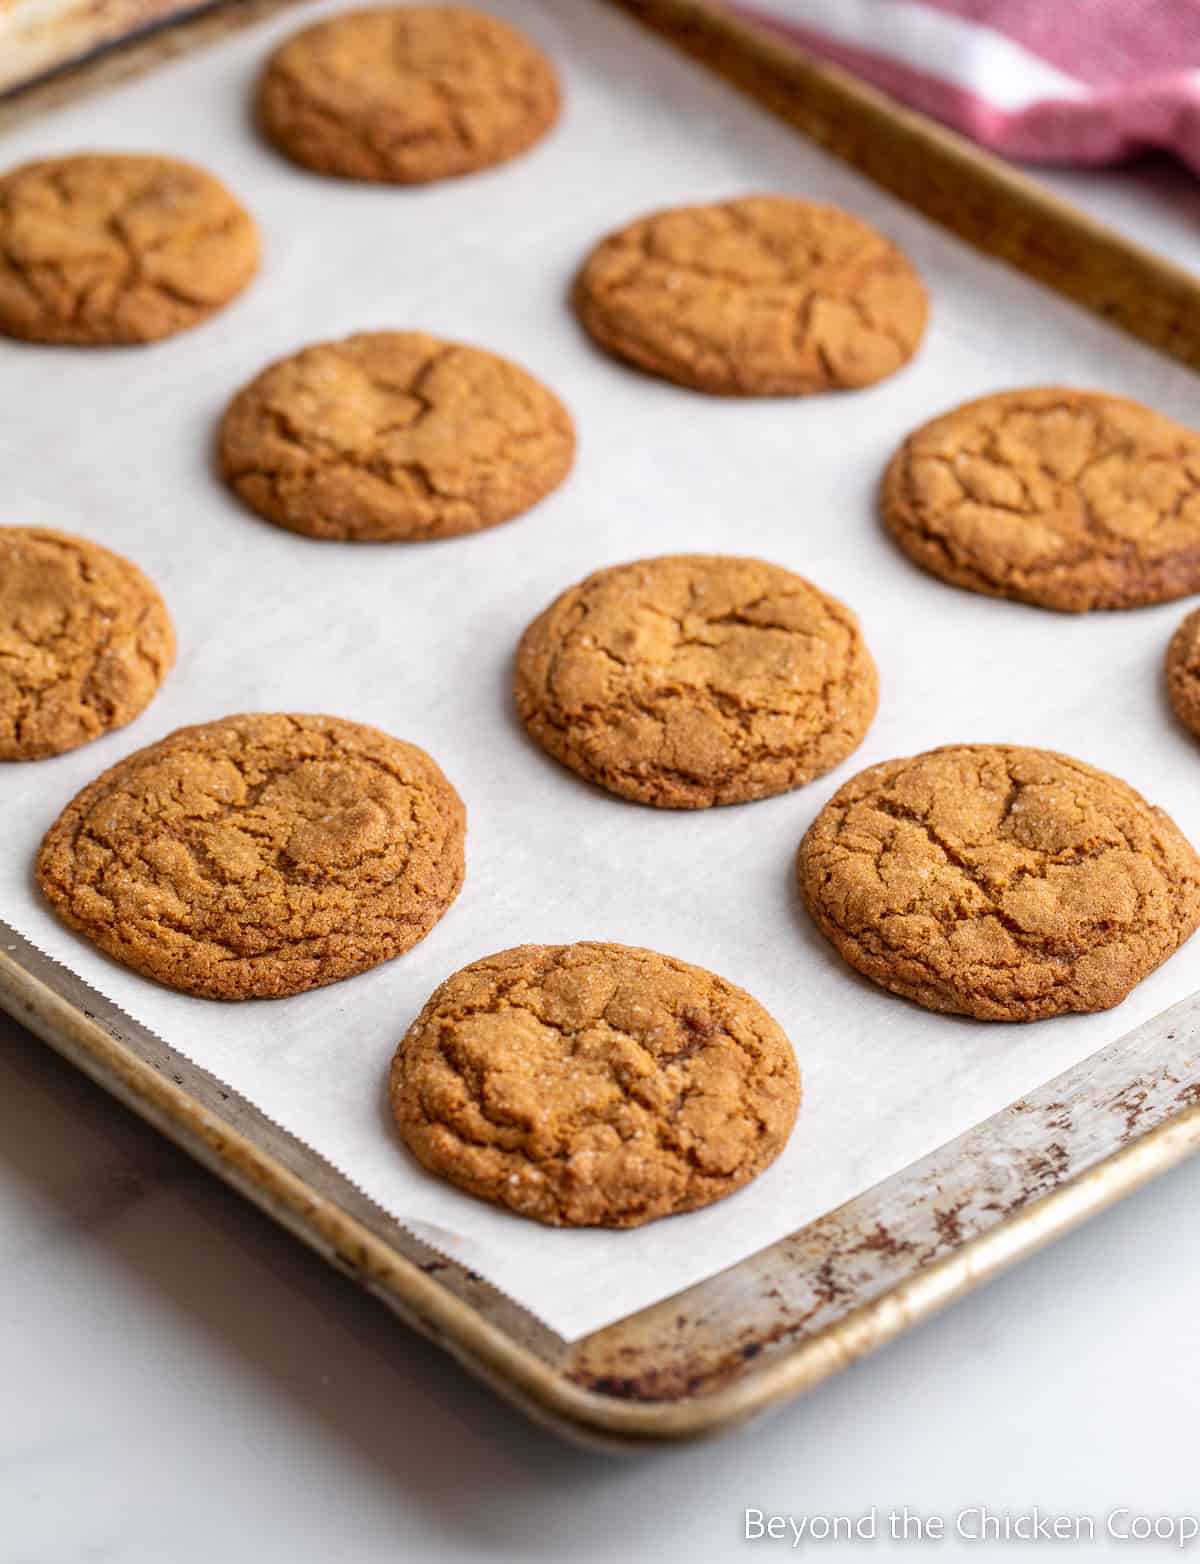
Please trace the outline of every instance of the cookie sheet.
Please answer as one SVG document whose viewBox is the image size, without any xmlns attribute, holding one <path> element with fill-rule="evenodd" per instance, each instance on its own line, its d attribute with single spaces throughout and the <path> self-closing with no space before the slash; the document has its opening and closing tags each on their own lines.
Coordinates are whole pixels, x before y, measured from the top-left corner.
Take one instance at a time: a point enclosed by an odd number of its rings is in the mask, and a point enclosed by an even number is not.
<svg viewBox="0 0 1200 1564">
<path fill-rule="evenodd" d="M 798 899 L 792 861 L 804 828 L 838 784 L 865 764 L 957 740 L 1053 745 L 1127 777 L 1200 841 L 1200 749 L 1168 713 L 1159 662 L 1183 605 L 1071 618 L 956 591 L 920 574 L 886 540 L 873 502 L 882 465 L 908 428 L 968 396 L 1046 380 L 1111 388 L 1194 422 L 1200 417 L 1200 381 L 925 222 L 602 3 L 487 0 L 552 50 L 566 81 L 564 121 L 532 155 L 487 174 L 423 189 L 374 188 L 322 179 L 289 166 L 255 138 L 246 108 L 256 69 L 274 40 L 329 7 L 310 5 L 6 136 L 4 162 L 86 147 L 159 149 L 199 159 L 232 184 L 262 223 L 264 271 L 245 296 L 203 328 L 151 349 L 86 351 L 0 344 L 0 461 L 4 522 L 76 530 L 131 556 L 160 584 L 178 626 L 180 661 L 157 700 L 133 725 L 67 757 L 0 769 L 0 908 L 24 934 L 319 1151 L 418 1235 L 478 1271 L 568 1339 L 586 1333 L 727 1267 L 890 1175 L 1200 986 L 1200 938 L 1174 957 L 1114 1012 L 1017 1027 L 929 1015 L 859 980 L 812 929 Z M 182 997 L 127 972 L 60 927 L 38 899 L 29 868 L 40 834 L 79 787 L 123 755 L 180 725 L 248 709 L 330 712 L 377 725 L 428 748 L 462 792 L 469 812 L 467 885 L 447 917 L 415 951 L 356 979 L 286 1001 L 223 1004 Z M 444 1188 L 411 1161 L 391 1127 L 384 1085 L 394 1046 L 437 981 L 466 962 L 513 943 L 584 938 L 644 944 L 710 967 L 754 992 L 790 1033 L 805 1077 L 806 1101 L 786 1154 L 751 1187 L 712 1209 L 622 1233 L 548 1230 Z M 777 800 L 697 813 L 667 813 L 622 802 L 586 785 L 527 741 L 509 701 L 513 649 L 524 624 L 564 587 L 603 564 L 682 549 L 760 555 L 803 573 L 857 609 L 881 671 L 881 712 L 860 751 L 830 776 Z M 579 463 L 565 487 L 527 517 L 475 537 L 424 545 L 337 545 L 295 537 L 244 512 L 213 475 L 212 432 L 228 396 L 268 360 L 310 341 L 374 327 L 416 327 L 478 343 L 521 360 L 565 398 L 579 422 Z M 654 206 L 773 189 L 843 203 L 895 236 L 923 270 L 933 297 L 933 324 L 916 363 L 871 391 L 780 401 L 717 401 L 641 376 L 593 351 L 565 307 L 572 270 L 599 235 Z"/>
</svg>

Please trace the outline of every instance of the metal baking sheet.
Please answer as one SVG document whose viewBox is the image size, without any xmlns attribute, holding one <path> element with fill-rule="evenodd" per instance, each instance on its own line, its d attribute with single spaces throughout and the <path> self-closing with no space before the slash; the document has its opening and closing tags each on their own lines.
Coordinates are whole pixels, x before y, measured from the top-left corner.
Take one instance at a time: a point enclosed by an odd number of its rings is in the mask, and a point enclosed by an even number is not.
<svg viewBox="0 0 1200 1564">
<path fill-rule="evenodd" d="M 413 671 L 440 660 L 457 692 L 469 688 L 484 646 L 492 659 L 482 728 L 495 754 L 507 753 L 520 768 L 520 784 L 501 800 L 509 827 L 522 798 L 540 799 L 529 818 L 541 834 L 549 812 L 561 812 L 562 842 L 527 834 L 541 849 L 526 865 L 525 897 L 496 896 L 504 872 L 480 886 L 476 943 L 459 929 L 453 950 L 436 950 L 436 935 L 412 957 L 385 970 L 393 985 L 381 1005 L 397 1017 L 373 1047 L 383 1059 L 404 1023 L 403 1003 L 415 1009 L 432 983 L 453 965 L 517 937 L 565 938 L 594 933 L 602 902 L 580 907 L 574 884 L 556 927 L 547 928 L 546 864 L 575 859 L 589 884 L 616 861 L 650 865 L 631 879 L 638 892 L 635 918 L 629 919 L 631 875 L 620 876 L 621 912 L 636 927 L 604 927 L 603 934 L 659 945 L 711 965 L 758 991 L 791 1030 L 812 1083 L 823 1045 L 836 1066 L 836 1049 L 874 1047 L 885 1028 L 895 1033 L 913 1018 L 907 1007 L 858 985 L 815 940 L 797 915 L 790 883 L 790 855 L 806 821 L 838 780 L 858 764 L 950 737 L 1006 737 L 1071 746 L 1060 737 L 1071 711 L 1043 710 L 1037 717 L 994 698 L 1005 691 L 1019 666 L 1042 668 L 1056 659 L 1082 671 L 1072 705 L 1103 701 L 1110 720 L 1091 720 L 1096 743 L 1077 747 L 1084 757 L 1123 771 L 1186 822 L 1186 810 L 1169 795 L 1174 778 L 1183 797 L 1190 740 L 1171 729 L 1156 695 L 1153 668 L 1172 610 L 1157 610 L 1117 620 L 1061 621 L 1010 605 L 987 604 L 924 581 L 893 556 L 873 529 L 869 493 L 887 444 L 912 422 L 968 392 L 994 385 L 1002 367 L 1015 379 L 1046 378 L 1036 371 L 1052 355 L 1056 377 L 1067 378 L 1066 365 L 1109 385 L 1119 373 L 1122 388 L 1185 415 L 1195 383 L 1159 359 L 957 246 L 708 80 L 594 6 L 565 19 L 550 6 L 499 6 L 545 39 L 566 68 L 571 106 L 566 125 L 538 158 L 562 153 L 567 137 L 588 132 L 587 144 L 610 147 L 609 167 L 590 166 L 586 202 L 548 197 L 544 162 L 541 183 L 533 182 L 537 163 L 437 193 L 424 211 L 406 192 L 403 206 L 373 203 L 369 222 L 347 216 L 364 192 L 327 185 L 292 171 L 249 142 L 234 112 L 271 34 L 295 23 L 289 18 L 126 92 L 143 94 L 140 110 L 116 93 L 104 103 L 113 131 L 133 124 L 138 142 L 194 152 L 195 124 L 205 125 L 205 159 L 239 184 L 233 162 L 248 158 L 258 196 L 247 198 L 264 217 L 273 191 L 266 276 L 256 291 L 209 329 L 116 367 L 111 354 L 80 365 L 75 385 L 63 391 L 60 355 L 17 349 L 35 382 L 43 358 L 46 393 L 53 387 L 57 426 L 73 408 L 72 429 L 83 432 L 62 465 L 38 467 L 34 452 L 45 448 L 49 426 L 37 422 L 37 389 L 25 393 L 34 414 L 7 466 L 21 475 L 20 498 L 43 506 L 37 519 L 86 531 L 133 554 L 161 580 L 174 607 L 190 581 L 203 581 L 204 591 L 192 599 L 192 647 L 162 698 L 135 728 L 77 755 L 38 768 L 38 801 L 27 810 L 33 827 L 53 813 L 51 777 L 61 776 L 62 801 L 98 767 L 180 721 L 193 720 L 241 705 L 319 705 L 376 721 L 428 744 L 455 775 L 452 757 L 464 720 L 475 721 L 479 713 L 438 705 L 436 687 L 413 705 Z M 597 563 L 682 546 L 758 552 L 803 570 L 859 607 L 887 677 L 889 637 L 895 672 L 914 670 L 913 625 L 939 622 L 947 640 L 972 645 L 984 634 L 994 657 L 957 687 L 962 704 L 947 699 L 944 656 L 926 664 L 931 683 L 909 687 L 909 701 L 826 786 L 748 809 L 695 817 L 663 817 L 592 795 L 525 746 L 514 731 L 503 699 L 504 647 L 549 595 Z M 460 564 L 438 562 L 435 548 L 427 564 L 410 550 L 373 551 L 373 563 L 336 564 L 328 549 L 275 534 L 242 514 L 216 489 L 206 465 L 206 433 L 226 391 L 269 356 L 309 338 L 369 324 L 398 323 L 394 301 L 402 298 L 408 320 L 509 351 L 541 371 L 574 405 L 583 425 L 584 461 L 570 488 L 534 517 L 461 545 Z M 733 409 L 644 381 L 590 353 L 561 309 L 561 290 L 578 255 L 607 226 L 661 201 L 730 192 L 751 183 L 826 195 L 873 217 L 907 244 L 933 283 L 939 318 L 921 363 L 889 385 L 823 411 L 810 404 Z M 447 572 L 456 591 L 477 570 L 470 635 L 441 657 L 429 636 L 399 647 L 407 709 L 430 725 L 418 730 L 397 720 L 396 675 L 381 692 L 355 670 L 356 709 L 335 698 L 345 690 L 356 639 L 385 635 L 396 611 L 394 598 L 362 613 L 362 597 L 352 589 L 380 572 L 385 556 L 409 604 L 428 598 L 425 570 Z M 1079 1021 L 1018 1030 L 1026 1040 L 1063 1033 L 1063 1043 L 1023 1042 L 1029 1054 L 1007 1095 L 975 1094 L 981 1047 L 1000 1047 L 1001 1029 L 966 1027 L 973 1051 L 955 1076 L 962 1128 L 1068 1065 L 1195 984 L 1179 960 L 1139 996 L 1140 1008 L 1125 1007 L 1089 1039 Z M 246 668 L 237 663 L 237 636 L 202 631 L 216 601 L 236 600 L 241 582 L 273 573 L 279 584 L 267 613 L 269 654 Z M 145 1020 L 145 985 L 123 975 L 35 916 L 20 927 Z M 592 1391 L 629 1401 L 669 1399 L 647 1390 L 658 1373 L 660 1390 L 672 1377 L 644 1365 L 642 1374 L 588 1371 Z M 73 144 L 69 113 L 7 138 L 12 158 Z M 311 203 L 319 198 L 329 218 L 320 235 L 344 235 L 348 248 L 336 270 L 356 276 L 350 293 L 321 271 Z M 352 624 L 319 646 L 308 628 L 339 592 L 356 603 Z M 423 233 L 429 242 L 455 234 L 431 280 L 428 262 L 404 269 L 410 231 Z M 117 419 L 88 431 L 88 410 L 109 400 L 124 409 L 125 460 L 99 455 L 121 439 Z M 1025 1200 L 1062 1187 L 1083 1163 L 1044 1150 L 1055 1173 Z M 982 726 L 988 701 L 1028 727 L 999 735 Z M 195 1034 L 181 1035 L 175 1017 L 155 1027 L 203 1065 Z M 863 601 L 873 569 L 887 585 L 874 629 Z M 574 1333 L 603 1360 L 605 1331 L 577 1318 Z M 1172 1064 L 1176 1111 L 1185 1107 L 1191 1081 L 1186 1060 Z M 1174 749 L 1161 764 L 1152 760 L 1136 724 L 1160 724 L 1151 741 Z M 814 989 L 807 975 L 839 999 L 823 1018 L 812 1011 Z M 469 267 L 488 278 L 484 308 L 463 281 Z M 713 853 L 738 869 L 727 886 L 709 873 Z M 969 1223 L 947 1229 L 951 1252 L 961 1253 L 970 1241 Z M 305 569 L 292 577 L 282 549 L 307 549 Z M 1137 731 L 1145 779 L 1130 766 L 1129 729 Z M 727 910 L 701 920 L 681 888 L 691 886 L 705 908 Z M 164 105 L 184 100 L 198 120 L 164 115 Z M 284 688 L 331 696 L 322 700 L 278 698 Z M 453 196 L 460 204 L 431 223 L 430 209 Z M 919 1026 L 946 1029 L 967 1025 L 919 1015 Z M 278 599 L 295 605 L 290 631 L 276 611 Z M 758 888 L 754 922 L 745 916 L 751 880 Z M 795 1315 L 773 1340 L 792 1340 L 800 1325 Z M 755 830 L 736 840 L 737 820 L 754 817 Z M 251 542 L 263 552 L 256 566 L 240 550 Z M 536 928 L 519 923 L 533 904 L 541 921 Z M 1116 1151 L 1118 1139 L 1088 1142 L 1093 1163 L 1101 1143 Z M 789 1206 L 797 1225 L 818 1210 Z M 732 1332 L 735 1317 L 722 1315 L 711 1327 Z M 703 1289 L 713 1287 L 703 1266 L 691 1279 Z M 395 263 L 371 272 L 370 257 L 377 254 Z M 559 351 L 569 355 L 570 373 L 551 362 Z M 362 279 L 381 275 L 386 284 L 373 293 Z M 366 979 L 326 993 L 344 998 Z M 187 398 L 171 391 L 170 375 L 188 388 Z M 146 374 L 146 366 L 162 361 L 162 380 Z M 871 1171 L 859 1168 L 856 1188 L 872 1182 Z M 382 319 L 365 315 L 371 302 L 389 313 Z M 120 469 L 124 487 L 100 480 Z M 610 1328 L 636 1338 L 631 1321 Z M 507 582 L 503 603 L 493 589 L 498 579 Z M 1093 657 L 1102 635 L 1107 664 Z M 44 505 L 56 496 L 61 508 L 49 516 Z M 861 1302 L 858 1292 L 844 1289 L 836 1296 Z M 519 222 L 521 199 L 536 203 Z M 896 1037 L 883 1040 L 901 1050 L 912 1045 Z M 834 1246 L 826 1257 L 831 1266 L 844 1254 Z M 925 1147 L 948 1137 L 934 1128 Z M 926 735 L 931 712 L 943 725 Z M 458 780 L 472 805 L 465 771 Z M 829 1217 L 819 1242 L 830 1243 Z M 843 1198 L 856 1190 L 853 1177 L 844 1187 Z M 804 1324 L 810 1342 L 816 1315 Z M 1140 1089 L 1137 1076 L 1121 1087 Z M 899 1106 L 910 1111 L 919 1094 Z M 80 506 L 97 520 L 88 526 Z M 315 547 L 322 565 L 309 564 Z"/>
</svg>

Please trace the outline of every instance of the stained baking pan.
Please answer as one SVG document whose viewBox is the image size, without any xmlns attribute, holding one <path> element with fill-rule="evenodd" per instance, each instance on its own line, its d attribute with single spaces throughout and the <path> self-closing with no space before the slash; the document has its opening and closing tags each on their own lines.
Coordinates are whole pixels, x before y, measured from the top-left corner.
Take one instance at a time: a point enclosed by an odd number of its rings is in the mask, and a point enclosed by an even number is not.
<svg viewBox="0 0 1200 1564">
<path fill-rule="evenodd" d="M 866 1192 L 730 1268 L 608 1326 L 567 1341 L 471 1270 L 422 1243 L 307 1145 L 5 923 L 0 926 L 0 1005 L 514 1402 L 572 1439 L 624 1450 L 724 1433 L 775 1407 L 904 1330 L 1200 1148 L 1200 996 L 1189 998 L 1129 1031 L 1114 1014 L 1109 1045 Z M 956 136 L 831 69 L 806 61 L 747 25 L 690 0 L 621 0 L 623 9 L 929 218 L 1191 368 L 1200 368 L 1200 283 L 1097 224 Z M 278 7 L 253 1 L 208 10 L 59 69 L 0 102 L 0 124 L 28 118 L 165 58 L 221 39 Z"/>
</svg>

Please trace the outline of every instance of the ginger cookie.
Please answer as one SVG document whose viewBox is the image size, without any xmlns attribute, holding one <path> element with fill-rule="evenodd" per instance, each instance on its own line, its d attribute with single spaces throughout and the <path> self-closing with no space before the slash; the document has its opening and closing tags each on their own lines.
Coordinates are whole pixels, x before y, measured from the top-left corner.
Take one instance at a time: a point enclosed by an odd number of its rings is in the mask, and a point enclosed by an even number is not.
<svg viewBox="0 0 1200 1564">
<path fill-rule="evenodd" d="M 125 966 L 189 994 L 229 1000 L 289 996 L 357 974 L 410 949 L 430 931 L 457 896 L 464 877 L 465 812 L 458 794 L 427 753 L 374 728 L 327 716 L 246 714 L 181 729 L 118 763 L 81 791 L 49 829 L 36 867 L 42 891 L 60 918 Z"/>
<path fill-rule="evenodd" d="M 307 27 L 285 41 L 269 59 L 258 89 L 258 118 L 265 135 L 287 158 L 317 172 L 360 180 L 412 184 L 467 174 L 506 161 L 527 150 L 547 132 L 558 116 L 561 95 L 553 65 L 525 34 L 499 19 L 465 7 L 412 7 L 347 11 Z"/>
<path fill-rule="evenodd" d="M 1171 819 L 1122 781 L 1073 758 L 1049 751 L 1003 745 L 950 746 L 873 766 L 846 782 L 819 814 L 803 840 L 797 861 L 801 888 L 814 921 L 851 966 L 877 983 L 930 1009 L 992 1020 L 1021 1021 L 1113 1007 L 1190 937 L 1200 921 L 1200 859 Z"/>
<path fill-rule="evenodd" d="M 779 1156 L 801 1103 L 800 1079 L 791 1045 L 779 1026 L 748 993 L 708 971 L 646 949 L 586 941 L 573 945 L 517 947 L 480 960 L 455 973 L 435 991 L 397 1049 L 391 1072 L 391 1103 L 400 1134 L 425 1168 L 474 1195 L 550 1225 L 623 1227 L 712 1204 L 749 1182 Z"/>
<path fill-rule="evenodd" d="M 1038 387 L 995 394 L 964 405 L 922 426 L 907 438 L 890 463 L 883 482 L 882 507 L 886 525 L 906 555 L 932 574 L 969 590 L 1065 611 L 1132 608 L 1200 591 L 1200 436 L 1133 400 L 1059 387 Z"/>
<path fill-rule="evenodd" d="M 222 475 L 246 504 L 272 522 L 308 536 L 337 540 L 427 540 L 473 532 L 513 518 L 532 507 L 563 481 L 573 462 L 575 439 L 571 417 L 556 397 L 524 369 L 483 350 L 413 332 L 372 332 L 310 347 L 270 365 L 233 398 L 218 434 Z"/>
<path fill-rule="evenodd" d="M 233 195 L 209 172 L 172 158 L 131 154 L 81 154 L 28 163 L 0 177 L 0 333 L 25 340 L 61 344 L 134 344 L 164 338 L 202 322 L 244 289 L 258 269 L 259 247 L 255 223 Z"/>
<path fill-rule="evenodd" d="M 764 798 L 802 785 L 836 766 L 860 744 L 875 714 L 878 697 L 877 670 L 851 610 L 798 575 L 762 560 L 679 554 L 599 570 L 562 595 L 527 628 L 519 646 L 515 683 L 516 705 L 529 732 L 550 754 L 586 778 L 627 799 L 668 808 L 700 808 Z"/>
<path fill-rule="evenodd" d="M 133 720 L 150 702 L 174 662 L 175 641 L 171 618 L 156 588 L 132 562 L 83 538 L 41 528 L 0 527 L 0 761 L 36 760 L 73 749 Z"/>
<path fill-rule="evenodd" d="M 1176 715 L 1193 733 L 1200 735 L 1200 608 L 1190 612 L 1179 625 L 1168 646 L 1165 666 L 1169 698 Z"/>
<path fill-rule="evenodd" d="M 871 385 L 896 371 L 914 355 L 925 328 L 929 304 L 920 276 L 902 252 L 874 228 L 839 208 L 777 195 L 760 195 L 716 204 L 669 209 L 646 216 L 602 241 L 585 262 L 574 287 L 575 309 L 585 329 L 604 349 L 652 373 L 691 388 L 721 395 L 793 395 Z"/>
</svg>

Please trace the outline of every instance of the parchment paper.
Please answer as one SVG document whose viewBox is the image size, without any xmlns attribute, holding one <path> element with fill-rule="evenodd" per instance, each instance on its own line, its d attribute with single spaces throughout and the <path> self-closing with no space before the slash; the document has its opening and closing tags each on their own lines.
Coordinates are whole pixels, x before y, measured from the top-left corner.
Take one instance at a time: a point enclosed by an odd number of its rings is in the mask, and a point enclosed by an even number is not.
<svg viewBox="0 0 1200 1564">
<path fill-rule="evenodd" d="M 858 980 L 811 929 L 794 888 L 793 854 L 806 825 L 839 783 L 865 764 L 950 741 L 1007 741 L 1058 747 L 1125 776 L 1200 839 L 1200 750 L 1172 720 L 1161 690 L 1160 657 L 1182 606 L 1071 618 L 956 591 L 917 573 L 882 535 L 872 504 L 881 466 L 908 428 L 969 395 L 1046 380 L 1109 387 L 1196 422 L 1197 380 L 1022 278 L 955 243 L 602 4 L 487 0 L 540 38 L 562 66 L 568 101 L 562 126 L 533 154 L 490 174 L 410 191 L 326 181 L 293 168 L 256 140 L 246 110 L 254 71 L 274 40 L 326 8 L 306 6 L 141 80 L 34 122 L 5 138 L 4 163 L 78 147 L 159 148 L 203 161 L 240 191 L 264 229 L 265 270 L 243 299 L 202 329 L 147 350 L 88 351 L 0 345 L 0 521 L 76 530 L 130 555 L 160 584 L 177 623 L 181 657 L 160 696 L 134 725 L 63 758 L 0 769 L 0 907 L 27 936 L 324 1154 L 387 1209 L 571 1338 L 720 1270 L 874 1184 L 1200 986 L 1200 940 L 1185 948 L 1115 1012 L 1017 1027 L 934 1017 Z M 460 901 L 419 948 L 365 976 L 287 1001 L 226 1005 L 181 997 L 121 969 L 56 924 L 33 890 L 29 865 L 40 835 L 77 789 L 117 759 L 180 725 L 249 709 L 331 712 L 378 725 L 428 748 L 463 793 L 469 809 L 468 876 Z M 435 984 L 466 961 L 518 942 L 591 938 L 647 945 L 713 968 L 758 995 L 791 1035 L 806 1079 L 806 1103 L 788 1151 L 754 1186 L 712 1209 L 628 1233 L 550 1231 L 440 1186 L 410 1161 L 389 1124 L 384 1085 L 392 1049 Z M 565 586 L 605 563 L 685 549 L 756 554 L 801 571 L 857 609 L 882 672 L 881 713 L 860 751 L 828 778 L 776 800 L 698 813 L 669 813 L 624 803 L 582 783 L 526 740 L 509 704 L 511 654 L 523 625 Z M 526 518 L 472 538 L 426 545 L 339 545 L 306 540 L 260 522 L 231 499 L 211 472 L 212 430 L 228 396 L 268 360 L 308 342 L 371 327 L 418 327 L 485 345 L 522 361 L 563 395 L 579 420 L 581 455 L 568 485 Z M 934 296 L 934 321 L 917 363 L 872 391 L 789 401 L 716 401 L 642 377 L 593 352 L 564 305 L 578 259 L 605 231 L 655 206 L 774 188 L 843 203 L 893 234 L 921 266 Z"/>
</svg>

